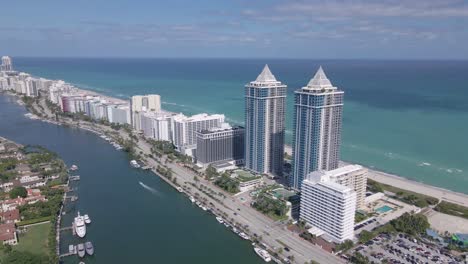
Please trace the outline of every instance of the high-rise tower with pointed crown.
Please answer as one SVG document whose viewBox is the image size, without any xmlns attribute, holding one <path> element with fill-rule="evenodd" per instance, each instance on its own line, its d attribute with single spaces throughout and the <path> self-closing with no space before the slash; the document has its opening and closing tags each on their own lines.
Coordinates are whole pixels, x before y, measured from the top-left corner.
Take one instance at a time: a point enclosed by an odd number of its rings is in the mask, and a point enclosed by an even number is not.
<svg viewBox="0 0 468 264">
<path fill-rule="evenodd" d="M 287 86 L 276 80 L 275 76 L 271 72 L 267 64 L 255 81 L 248 83 L 245 87 L 245 164 L 246 168 L 259 173 L 264 173 L 281 176 L 283 171 L 284 146 L 286 99 Z"/>
<path fill-rule="evenodd" d="M 340 158 L 340 151 L 342 120 L 343 102 L 344 92 L 333 86 L 321 67 L 305 87 L 295 91 L 295 105 L 293 134 L 293 173 L 289 181 L 291 187 L 295 189 L 300 190 L 302 182 L 308 173 L 321 170 L 332 170 L 337 168 Z"/>
</svg>

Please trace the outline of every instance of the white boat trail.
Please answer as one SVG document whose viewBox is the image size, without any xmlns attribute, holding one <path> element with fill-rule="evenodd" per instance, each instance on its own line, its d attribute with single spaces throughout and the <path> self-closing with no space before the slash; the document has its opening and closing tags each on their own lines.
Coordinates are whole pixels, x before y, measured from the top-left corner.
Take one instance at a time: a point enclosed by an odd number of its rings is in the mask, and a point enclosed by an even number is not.
<svg viewBox="0 0 468 264">
<path fill-rule="evenodd" d="M 139 182 L 140 186 L 141 186 L 145 189 L 158 196 L 162 196 L 160 195 L 162 194 L 155 189 L 145 184 L 140 181 Z"/>
</svg>

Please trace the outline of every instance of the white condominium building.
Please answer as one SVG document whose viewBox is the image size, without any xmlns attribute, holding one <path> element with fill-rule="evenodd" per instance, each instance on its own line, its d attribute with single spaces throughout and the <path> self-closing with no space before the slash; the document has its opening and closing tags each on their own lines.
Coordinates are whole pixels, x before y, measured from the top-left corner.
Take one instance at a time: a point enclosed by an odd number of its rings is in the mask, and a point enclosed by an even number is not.
<svg viewBox="0 0 468 264">
<path fill-rule="evenodd" d="M 356 204 L 357 208 L 363 208 L 365 205 L 366 190 L 367 182 L 367 169 L 366 169 L 359 165 L 348 165 L 343 167 L 329 171 L 318 171 L 310 173 L 306 178 L 324 178 L 328 181 L 331 181 L 353 189 L 356 193 Z"/>
<path fill-rule="evenodd" d="M 356 193 L 350 188 L 328 180 L 327 178 L 309 178 L 303 181 L 300 206 L 300 218 L 313 227 L 308 231 L 320 236 L 325 233 L 325 238 L 328 238 L 335 242 L 340 243 L 348 239 L 354 239 L 354 220 L 356 208 Z"/>
<path fill-rule="evenodd" d="M 222 123 L 224 123 L 225 116 L 218 114 L 209 115 L 204 113 L 188 117 L 182 114 L 179 114 L 173 117 L 173 121 L 172 134 L 173 143 L 180 151 L 184 148 L 188 148 L 192 149 L 196 147 L 196 132 L 213 128 L 220 128 Z M 192 152 L 186 152 L 187 155 L 192 155 Z"/>
<path fill-rule="evenodd" d="M 141 124 L 141 129 L 146 137 L 154 139 L 160 141 L 172 141 L 172 117 L 176 114 L 167 112 L 145 112 L 139 113 L 139 117 Z"/>
<path fill-rule="evenodd" d="M 107 106 L 107 112 L 108 120 L 110 123 L 123 124 L 130 124 L 131 122 L 130 108 L 129 105 L 125 104 L 111 104 Z"/>
</svg>

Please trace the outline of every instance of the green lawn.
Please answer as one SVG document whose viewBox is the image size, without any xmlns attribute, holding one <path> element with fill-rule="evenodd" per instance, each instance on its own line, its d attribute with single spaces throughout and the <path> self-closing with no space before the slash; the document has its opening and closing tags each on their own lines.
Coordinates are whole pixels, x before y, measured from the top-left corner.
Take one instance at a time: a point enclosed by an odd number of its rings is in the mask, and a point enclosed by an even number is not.
<svg viewBox="0 0 468 264">
<path fill-rule="evenodd" d="M 51 227 L 51 223 L 49 221 L 48 223 L 40 224 L 28 227 L 27 228 L 27 232 L 20 234 L 18 238 L 19 242 L 14 248 L 19 251 L 27 251 L 36 254 L 43 254 L 48 255 L 49 251 L 48 250 L 48 238 Z"/>
</svg>

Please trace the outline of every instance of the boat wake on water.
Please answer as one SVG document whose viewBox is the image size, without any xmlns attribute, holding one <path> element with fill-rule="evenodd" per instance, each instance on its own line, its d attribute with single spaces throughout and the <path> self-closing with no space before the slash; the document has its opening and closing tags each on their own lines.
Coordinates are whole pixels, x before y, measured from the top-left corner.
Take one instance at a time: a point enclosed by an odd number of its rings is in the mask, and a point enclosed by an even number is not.
<svg viewBox="0 0 468 264">
<path fill-rule="evenodd" d="M 139 182 L 140 186 L 141 186 L 145 189 L 156 195 L 161 196 L 160 192 L 159 192 L 155 189 L 145 184 L 140 181 Z"/>
</svg>

